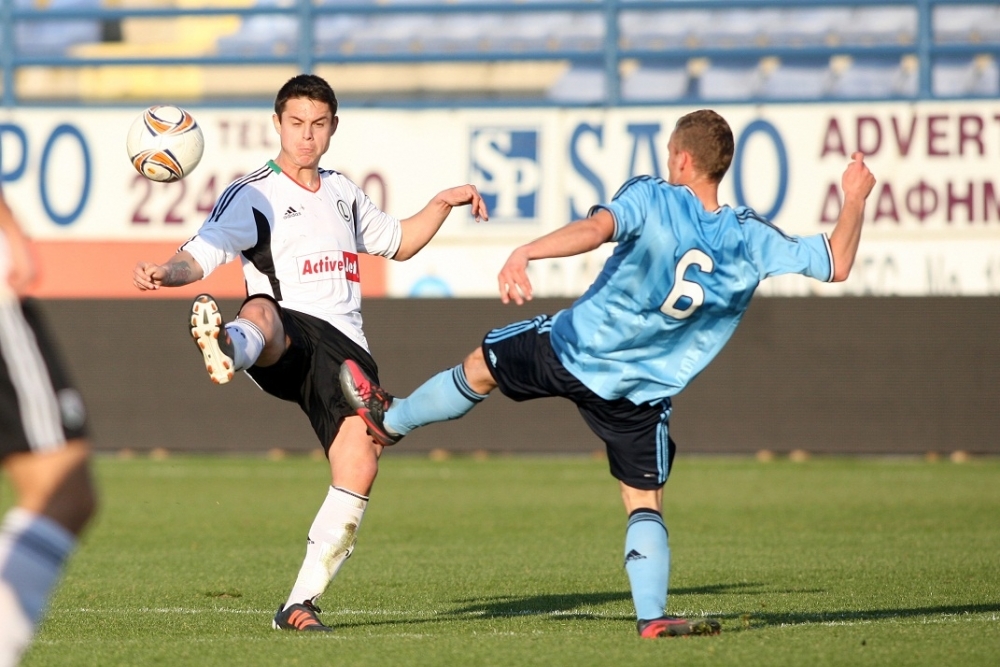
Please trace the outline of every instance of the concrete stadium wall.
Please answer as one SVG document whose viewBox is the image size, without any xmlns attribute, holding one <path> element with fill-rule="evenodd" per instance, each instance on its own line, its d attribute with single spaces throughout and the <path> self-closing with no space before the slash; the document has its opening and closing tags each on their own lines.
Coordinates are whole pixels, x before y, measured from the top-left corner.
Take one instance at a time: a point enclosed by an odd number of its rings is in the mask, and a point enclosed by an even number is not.
<svg viewBox="0 0 1000 667">
<path fill-rule="evenodd" d="M 962 451 L 999 454 L 1000 309 L 995 298 L 841 298 L 756 298 L 728 348 L 676 399 L 671 431 L 682 452 L 740 453 L 768 449 L 780 452 L 799 448 L 824 453 L 913 453 Z M 45 300 L 42 305 L 89 408 L 94 446 L 99 450 L 166 448 L 173 451 L 309 451 L 319 445 L 298 407 L 263 394 L 245 375 L 223 388 L 209 382 L 186 330 L 187 300 Z M 504 307 L 496 300 L 365 300 L 366 331 L 386 388 L 403 396 L 431 374 L 455 364 L 477 346 L 487 329 L 567 306 L 568 300 L 538 300 L 522 308 Z M 568 402 L 552 398 L 518 405 L 497 393 L 462 420 L 428 427 L 411 435 L 398 446 L 402 451 L 427 451 L 434 448 L 522 452 L 591 452 L 602 447 Z M 223 301 L 223 313 L 231 317 L 240 302 Z"/>
</svg>

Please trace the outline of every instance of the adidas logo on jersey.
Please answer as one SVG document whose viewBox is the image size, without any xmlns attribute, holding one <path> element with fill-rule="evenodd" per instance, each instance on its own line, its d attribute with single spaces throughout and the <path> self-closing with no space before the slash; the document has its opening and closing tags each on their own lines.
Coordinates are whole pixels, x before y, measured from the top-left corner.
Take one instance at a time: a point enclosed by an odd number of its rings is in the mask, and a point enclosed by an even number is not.
<svg viewBox="0 0 1000 667">
<path fill-rule="evenodd" d="M 293 207 L 289 206 L 282 218 L 284 220 L 294 217 L 302 215 L 302 212 L 297 210 Z"/>
</svg>

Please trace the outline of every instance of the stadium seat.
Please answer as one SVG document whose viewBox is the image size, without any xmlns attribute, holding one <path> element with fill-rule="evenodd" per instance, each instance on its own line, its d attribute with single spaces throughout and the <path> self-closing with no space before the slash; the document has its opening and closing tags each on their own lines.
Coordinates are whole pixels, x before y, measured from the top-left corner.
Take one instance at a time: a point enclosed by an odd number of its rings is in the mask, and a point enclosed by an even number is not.
<svg viewBox="0 0 1000 667">
<path fill-rule="evenodd" d="M 220 37 L 217 42 L 217 50 L 220 55 L 255 56 L 281 56 L 294 52 L 299 38 L 297 17 L 290 14 L 262 14 L 244 17 L 239 30 L 233 34 Z M 290 0 L 257 0 L 256 5 L 264 7 L 290 7 Z"/>
<path fill-rule="evenodd" d="M 606 97 L 605 73 L 603 68 L 591 66 L 575 66 L 570 68 L 547 90 L 547 97 L 553 101 L 569 103 L 599 103 Z"/>
<path fill-rule="evenodd" d="M 932 91 L 935 96 L 944 97 L 997 97 L 1000 93 L 1000 70 L 994 57 L 981 56 L 973 59 L 949 59 L 936 61 L 932 70 Z"/>
<path fill-rule="evenodd" d="M 362 23 L 354 27 L 344 39 L 341 48 L 344 53 L 375 55 L 402 55 L 422 52 L 421 41 L 423 36 L 437 31 L 436 25 L 440 18 L 429 14 L 390 14 L 388 15 L 371 15 Z"/>
<path fill-rule="evenodd" d="M 841 40 L 841 36 L 851 20 L 851 9 L 847 7 L 817 7 L 804 9 L 798 8 L 784 9 L 776 21 L 762 26 L 768 43 L 777 46 L 812 46 L 835 45 Z"/>
<path fill-rule="evenodd" d="M 767 42 L 767 25 L 777 25 L 782 17 L 779 9 L 722 9 L 711 11 L 707 21 L 699 23 L 692 34 L 700 45 L 715 48 L 731 48 L 755 46 L 764 46 Z"/>
<path fill-rule="evenodd" d="M 710 12 L 703 10 L 672 10 L 668 11 L 624 11 L 619 17 L 619 39 L 621 48 L 639 50 L 658 50 L 697 46 L 696 29 L 710 20 Z"/>
<path fill-rule="evenodd" d="M 763 77 L 757 94 L 762 98 L 776 100 L 819 99 L 829 94 L 830 88 L 833 82 L 833 75 L 827 62 L 801 62 L 797 63 L 780 63 Z"/>
<path fill-rule="evenodd" d="M 875 6 L 871 7 L 856 7 L 851 10 L 851 17 L 838 36 L 844 44 L 857 45 L 911 44 L 916 41 L 918 15 L 915 7 Z"/>
<path fill-rule="evenodd" d="M 1000 6 L 988 5 L 940 6 L 934 8 L 932 16 L 933 35 L 935 42 L 942 44 L 1000 42 Z"/>
<path fill-rule="evenodd" d="M 320 15 L 315 19 L 313 36 L 315 53 L 320 56 L 337 54 L 348 51 L 353 35 L 365 25 L 367 20 L 364 16 L 343 14 L 345 15 Z"/>
<path fill-rule="evenodd" d="M 83 19 L 53 20 L 46 19 L 37 21 L 21 21 L 15 27 L 15 36 L 14 40 L 18 54 L 33 56 L 65 56 L 73 45 L 100 42 L 102 38 L 102 27 L 100 21 Z M 15 7 L 23 9 L 38 9 L 45 8 L 57 10 L 62 9 L 99 9 L 101 0 L 52 0 L 44 5 L 34 0 L 15 0 Z"/>
<path fill-rule="evenodd" d="M 557 50 L 588 52 L 600 52 L 604 47 L 605 21 L 602 15 L 595 13 L 587 13 L 573 12 L 563 16 L 563 20 L 555 24 L 552 31 L 552 46 Z"/>
<path fill-rule="evenodd" d="M 749 65 L 735 61 L 730 63 L 713 63 L 699 76 L 697 87 L 699 98 L 708 101 L 740 101 L 752 99 L 758 96 L 763 80 L 763 75 L 757 64 Z"/>
<path fill-rule="evenodd" d="M 436 29 L 418 37 L 424 51 L 431 53 L 474 53 L 488 50 L 489 46 L 488 38 L 492 31 L 497 19 L 495 15 L 466 13 L 438 16 Z"/>
<path fill-rule="evenodd" d="M 541 52 L 548 50 L 555 50 L 557 44 L 554 34 L 566 19 L 566 14 L 559 12 L 531 12 L 518 14 L 496 15 L 496 22 L 488 30 L 489 49 L 506 53 Z"/>
<path fill-rule="evenodd" d="M 642 66 L 622 79 L 621 90 L 622 98 L 631 101 L 660 102 L 677 101 L 690 96 L 689 86 L 690 80 L 686 67 L 648 66 Z"/>
<path fill-rule="evenodd" d="M 915 97 L 918 90 L 918 84 L 916 68 L 912 61 L 908 60 L 859 59 L 854 61 L 842 71 L 835 73 L 830 89 L 830 95 L 835 98 L 849 98 L 868 99 L 907 97 Z"/>
</svg>

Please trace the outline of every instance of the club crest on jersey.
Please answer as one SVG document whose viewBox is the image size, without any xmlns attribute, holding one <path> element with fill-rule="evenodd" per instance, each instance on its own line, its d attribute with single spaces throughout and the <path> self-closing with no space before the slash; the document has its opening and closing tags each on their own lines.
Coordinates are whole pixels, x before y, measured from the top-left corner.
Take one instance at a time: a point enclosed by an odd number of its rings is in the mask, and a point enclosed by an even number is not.
<svg viewBox="0 0 1000 667">
<path fill-rule="evenodd" d="M 343 218 L 347 222 L 351 222 L 351 214 L 350 209 L 346 201 L 342 200 L 337 200 L 337 206 L 338 210 Z"/>
<path fill-rule="evenodd" d="M 333 250 L 314 253 L 296 258 L 300 281 L 301 283 L 343 279 L 352 282 L 360 283 L 360 277 L 358 255 L 354 253 Z"/>
</svg>

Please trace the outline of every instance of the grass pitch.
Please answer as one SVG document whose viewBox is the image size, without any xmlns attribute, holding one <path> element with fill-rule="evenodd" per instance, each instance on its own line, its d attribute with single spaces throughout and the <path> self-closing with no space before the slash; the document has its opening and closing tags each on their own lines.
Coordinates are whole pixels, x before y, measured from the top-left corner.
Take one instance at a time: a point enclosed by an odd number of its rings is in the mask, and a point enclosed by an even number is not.
<svg viewBox="0 0 1000 667">
<path fill-rule="evenodd" d="M 330 635 L 298 635 L 270 630 L 270 619 L 292 584 L 304 550 L 305 535 L 328 484 L 325 462 L 292 457 L 277 461 L 252 458 L 97 459 L 96 470 L 103 501 L 101 512 L 69 567 L 36 643 L 23 661 L 27 667 L 50 665 L 353 665 L 870 665 L 1000 665 L 1000 460 L 975 460 L 962 464 L 916 460 L 818 459 L 802 463 L 679 456 L 665 495 L 673 561 L 669 612 L 690 615 L 713 614 L 723 621 L 722 636 L 646 641 L 637 638 L 622 556 L 625 516 L 605 462 L 583 458 L 510 457 L 435 461 L 393 453 L 386 457 L 355 553 L 320 602 L 322 618 L 336 630 Z"/>
</svg>

